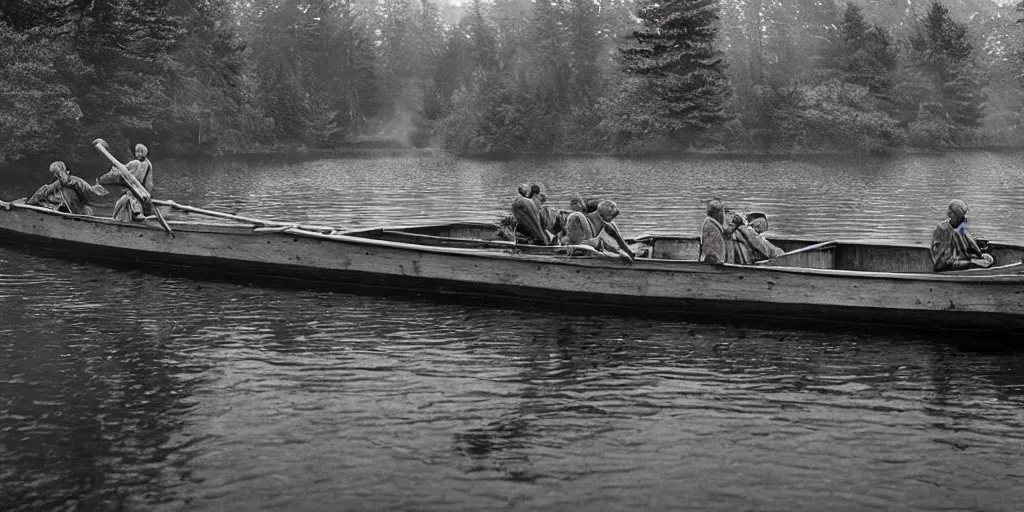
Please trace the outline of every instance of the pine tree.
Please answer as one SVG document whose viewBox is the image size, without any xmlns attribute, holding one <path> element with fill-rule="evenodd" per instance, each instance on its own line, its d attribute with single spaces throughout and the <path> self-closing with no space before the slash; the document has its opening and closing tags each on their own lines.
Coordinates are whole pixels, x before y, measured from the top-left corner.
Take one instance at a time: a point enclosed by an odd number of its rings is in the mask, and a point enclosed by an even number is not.
<svg viewBox="0 0 1024 512">
<path fill-rule="evenodd" d="M 649 131 L 675 136 L 690 135 L 707 129 L 724 121 L 723 107 L 730 93 L 722 55 L 715 46 L 718 0 L 670 0 L 663 2 L 647 0 L 638 13 L 643 25 L 641 29 L 633 32 L 634 42 L 621 50 L 625 72 L 642 78 L 653 97 L 661 105 L 650 105 L 658 111 L 651 111 Z"/>
<path fill-rule="evenodd" d="M 911 73 L 907 83 L 918 91 L 914 96 L 905 95 L 907 102 L 904 107 L 918 124 L 920 135 L 917 140 L 923 144 L 925 139 L 931 139 L 931 144 L 946 145 L 960 145 L 968 141 L 973 134 L 973 129 L 979 126 L 983 117 L 986 97 L 983 91 L 984 75 L 974 60 L 974 51 L 966 25 L 956 22 L 950 17 L 948 9 L 937 1 L 933 1 L 926 15 L 920 19 L 910 40 L 910 53 Z"/>
<path fill-rule="evenodd" d="M 350 138 L 360 134 L 367 119 L 378 114 L 381 98 L 378 94 L 378 80 L 375 70 L 376 59 L 366 27 L 355 10 L 352 0 L 342 0 L 335 6 L 335 34 L 332 42 L 334 46 L 330 69 L 337 78 L 335 96 L 338 112 L 336 122 L 346 138 Z"/>
<path fill-rule="evenodd" d="M 165 112 L 170 103 L 161 80 L 171 71 L 168 55 L 180 41 L 183 35 L 180 18 L 167 16 L 165 11 L 167 0 L 100 0 L 73 4 L 71 8 L 75 16 L 75 44 L 78 55 L 91 70 L 90 75 L 74 83 L 73 87 L 82 107 L 84 124 L 91 132 L 107 134 L 112 138 L 134 139 L 152 144 L 157 135 L 153 123 Z"/>
<path fill-rule="evenodd" d="M 70 63 L 81 69 L 81 64 L 73 54 L 69 55 L 67 40 L 42 38 L 18 31 L 0 19 L 0 166 L 25 157 L 47 153 L 54 154 L 79 130 L 82 113 L 77 100 L 61 74 L 68 72 Z"/>
<path fill-rule="evenodd" d="M 211 151 L 220 144 L 237 147 L 245 144 L 245 135 L 238 130 L 245 122 L 244 116 L 259 117 L 245 103 L 242 93 L 242 82 L 245 65 L 243 54 L 244 46 L 237 38 L 230 17 L 229 0 L 175 0 L 169 3 L 165 12 L 167 16 L 180 19 L 183 34 L 178 45 L 170 52 L 172 72 L 164 74 L 163 81 L 170 103 L 167 113 L 154 123 L 157 131 L 169 135 L 169 149 L 179 152 Z"/>
<path fill-rule="evenodd" d="M 897 62 L 897 53 L 887 33 L 876 26 L 872 26 L 866 22 L 859 7 L 853 4 L 848 4 L 839 27 L 839 35 L 823 47 L 817 64 L 827 78 L 837 78 L 841 81 L 867 87 L 875 96 L 884 97 L 891 88 Z"/>
</svg>

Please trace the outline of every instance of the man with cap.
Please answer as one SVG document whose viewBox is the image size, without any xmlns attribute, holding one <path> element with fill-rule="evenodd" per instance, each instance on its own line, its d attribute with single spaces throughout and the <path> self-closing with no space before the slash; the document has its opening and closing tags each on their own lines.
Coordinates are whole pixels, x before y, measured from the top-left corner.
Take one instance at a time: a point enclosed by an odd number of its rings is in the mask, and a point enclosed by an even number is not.
<svg viewBox="0 0 1024 512">
<path fill-rule="evenodd" d="M 752 212 L 746 216 L 746 223 L 736 227 L 736 234 L 732 237 L 739 242 L 745 244 L 749 251 L 752 261 L 744 263 L 751 263 L 755 261 L 768 260 L 783 255 L 784 251 L 770 243 L 762 235 L 768 228 L 767 215 L 761 212 Z"/>
<path fill-rule="evenodd" d="M 150 205 L 144 205 L 127 187 L 124 193 L 115 204 L 113 218 L 122 221 L 143 221 L 146 215 L 151 214 Z M 152 163 L 148 158 L 148 149 L 142 144 L 136 144 L 135 149 L 136 158 L 124 165 L 146 190 L 152 193 L 153 189 Z M 98 179 L 99 183 L 125 186 L 124 180 L 116 169 L 112 168 L 110 172 L 106 173 Z"/>
<path fill-rule="evenodd" d="M 49 167 L 49 171 L 57 179 L 53 182 L 42 186 L 27 200 L 25 204 L 43 206 L 67 213 L 86 215 L 92 215 L 93 211 L 89 204 L 91 198 L 107 195 L 108 192 L 100 185 L 91 185 L 81 178 L 71 175 L 63 161 L 54 161 Z"/>
<path fill-rule="evenodd" d="M 931 255 L 935 271 L 958 270 L 973 268 L 987 268 L 995 262 L 990 254 L 983 254 L 977 243 L 967 229 L 967 219 L 968 207 L 964 201 L 955 199 L 950 202 L 947 212 L 947 218 L 940 222 L 933 232 L 931 250 Z"/>
</svg>

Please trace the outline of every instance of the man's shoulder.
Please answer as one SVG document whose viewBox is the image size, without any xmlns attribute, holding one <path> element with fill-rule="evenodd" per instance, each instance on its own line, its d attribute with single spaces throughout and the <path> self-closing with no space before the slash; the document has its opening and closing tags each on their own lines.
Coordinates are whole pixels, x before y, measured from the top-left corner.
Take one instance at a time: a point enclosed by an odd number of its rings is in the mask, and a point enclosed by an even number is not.
<svg viewBox="0 0 1024 512">
<path fill-rule="evenodd" d="M 936 225 L 933 231 L 933 239 L 943 238 L 947 238 L 955 231 L 950 224 L 947 218 Z"/>
<path fill-rule="evenodd" d="M 719 222 L 711 217 L 705 217 L 701 226 L 702 231 L 710 230 L 719 231 L 719 232 L 723 231 L 723 228 Z"/>
</svg>

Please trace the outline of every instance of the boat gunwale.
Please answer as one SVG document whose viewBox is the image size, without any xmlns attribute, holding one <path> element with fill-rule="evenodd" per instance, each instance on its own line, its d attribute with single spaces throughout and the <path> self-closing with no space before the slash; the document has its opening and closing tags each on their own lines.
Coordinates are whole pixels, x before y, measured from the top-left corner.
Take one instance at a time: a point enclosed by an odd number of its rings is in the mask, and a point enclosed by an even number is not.
<svg viewBox="0 0 1024 512">
<path fill-rule="evenodd" d="M 1009 284 L 1024 283 L 1024 272 L 1015 272 L 1006 274 L 968 275 L 964 271 L 937 273 L 897 273 L 776 266 L 724 264 L 708 265 L 695 260 L 665 260 L 649 258 L 638 258 L 632 263 L 627 263 L 618 258 L 584 257 L 571 257 L 557 254 L 543 255 L 504 252 L 482 249 L 440 247 L 359 237 L 358 234 L 381 230 L 396 231 L 400 229 L 431 228 L 449 226 L 458 223 L 448 223 L 406 226 L 391 228 L 384 227 L 342 231 L 330 234 L 294 228 L 264 233 L 250 231 L 233 234 L 260 236 L 288 235 L 374 247 L 397 249 L 414 252 L 456 255 L 498 260 L 513 260 L 610 270 L 621 269 L 700 273 L 745 273 L 768 272 L 810 275 L 822 277 L 880 279 L 903 281 L 926 281 L 948 283 Z M 108 218 L 59 212 L 48 208 L 14 202 L 0 202 L 0 209 L 18 208 L 50 215 L 54 217 L 105 225 L 117 226 L 163 232 L 159 225 L 142 222 L 126 222 Z M 233 227 L 235 224 L 178 222 L 179 226 L 202 227 Z M 850 242 L 842 239 L 830 240 L 838 244 L 849 243 L 857 244 L 856 240 Z M 466 225 L 487 226 L 483 223 L 462 222 Z M 204 231 L 190 231 L 198 234 Z M 218 233 L 207 231 L 210 235 Z"/>
</svg>

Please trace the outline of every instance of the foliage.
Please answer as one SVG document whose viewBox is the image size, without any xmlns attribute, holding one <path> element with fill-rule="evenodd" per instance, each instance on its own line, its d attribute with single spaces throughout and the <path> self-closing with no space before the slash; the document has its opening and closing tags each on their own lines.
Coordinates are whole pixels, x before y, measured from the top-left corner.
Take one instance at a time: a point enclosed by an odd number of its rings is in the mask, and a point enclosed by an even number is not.
<svg viewBox="0 0 1024 512">
<path fill-rule="evenodd" d="M 637 13 L 644 26 L 633 33 L 634 42 L 622 49 L 624 72 L 641 78 L 630 93 L 635 102 L 629 112 L 621 125 L 623 131 L 636 137 L 651 133 L 687 137 L 706 130 L 725 120 L 723 108 L 730 92 L 725 74 L 723 56 L 715 47 L 717 12 L 717 0 L 670 0 L 665 2 L 653 1 L 644 4 Z"/>
<path fill-rule="evenodd" d="M 784 153 L 799 151 L 890 151 L 906 147 L 953 148 L 979 144 L 1024 145 L 1024 26 L 1021 12 L 989 0 L 950 2 L 795 0 L 476 0 L 456 4 L 439 0 L 8 0 L 0 4 L 0 164 L 31 157 L 73 159 L 89 151 L 88 142 L 101 135 L 123 151 L 133 142 L 146 142 L 154 155 L 307 148 L 339 148 L 364 141 L 385 141 L 470 154 L 597 151 L 644 151 L 652 148 Z"/>
<path fill-rule="evenodd" d="M 67 40 L 52 40 L 39 33 L 18 32 L 6 23 L 0 20 L 0 165 L 31 155 L 54 154 L 59 145 L 60 138 L 70 136 L 81 128 L 82 111 L 72 90 L 62 81 L 60 70 L 81 69 L 82 64 L 67 54 Z"/>
</svg>

